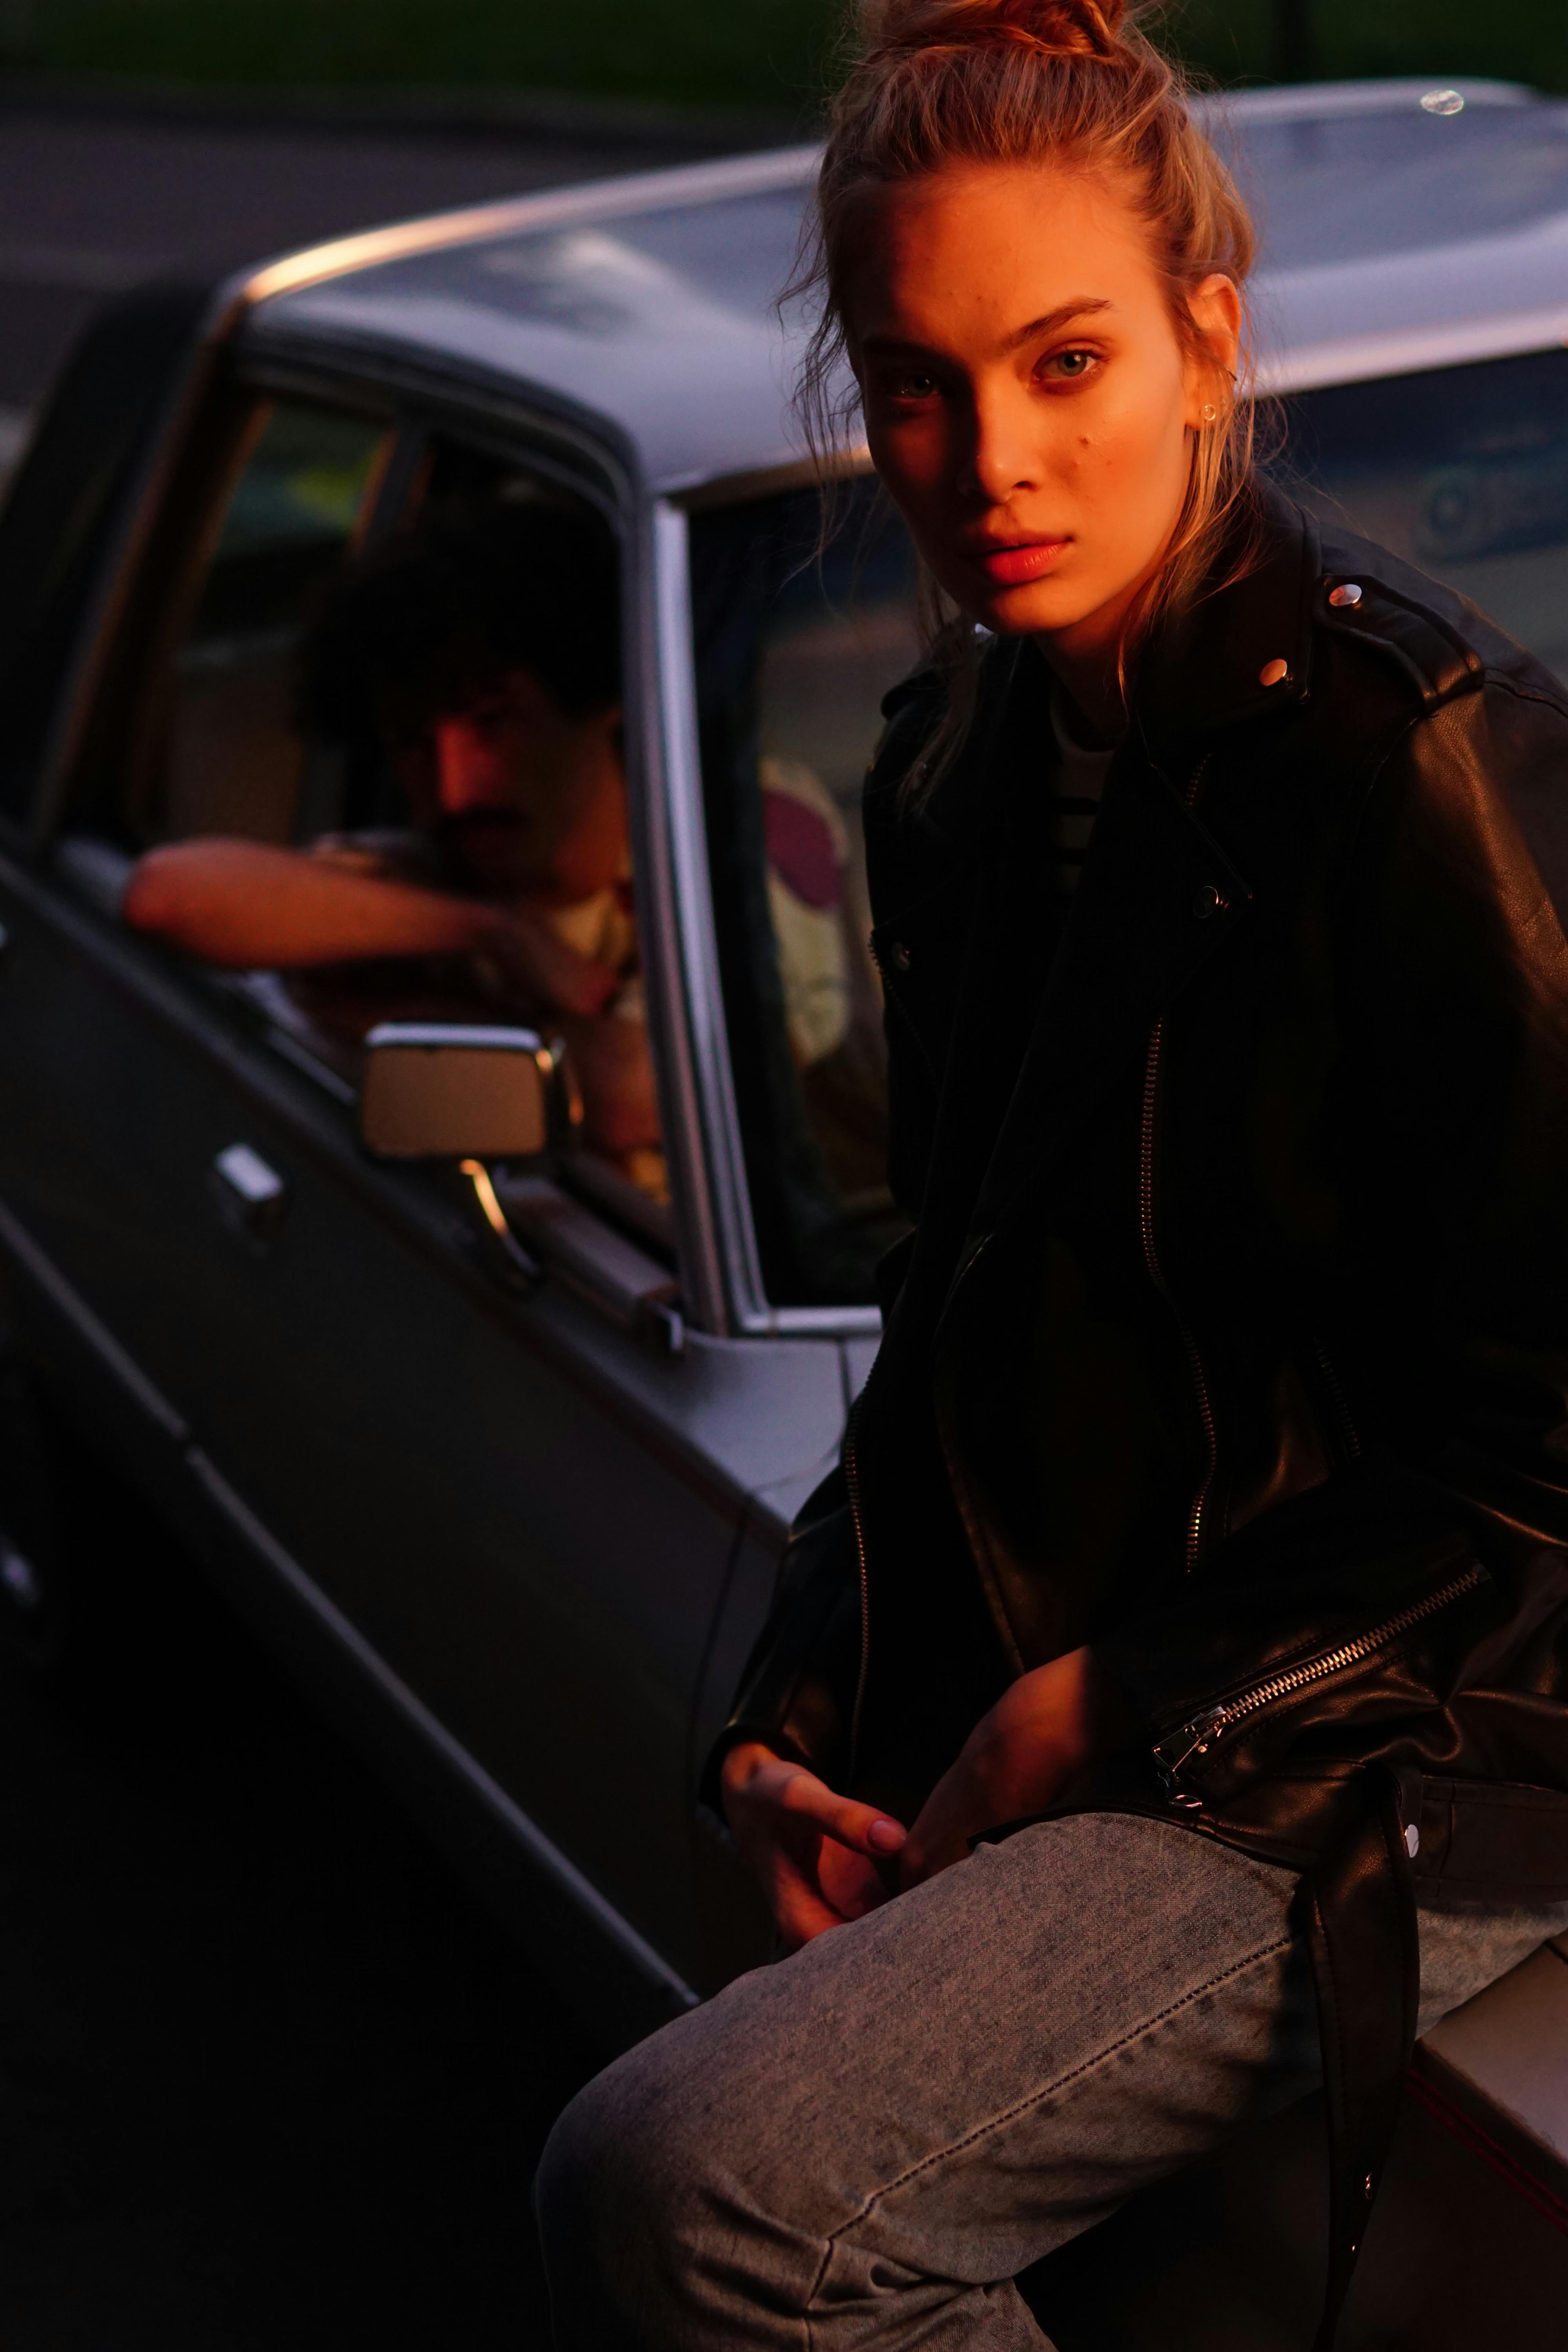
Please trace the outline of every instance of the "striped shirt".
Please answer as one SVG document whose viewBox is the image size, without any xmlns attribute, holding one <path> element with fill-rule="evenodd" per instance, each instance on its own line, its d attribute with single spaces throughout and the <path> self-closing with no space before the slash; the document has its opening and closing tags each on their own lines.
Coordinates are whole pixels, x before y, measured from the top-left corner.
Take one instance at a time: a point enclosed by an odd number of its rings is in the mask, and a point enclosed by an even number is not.
<svg viewBox="0 0 1568 2352">
<path fill-rule="evenodd" d="M 1051 699 L 1051 722 L 1058 755 L 1053 797 L 1050 839 L 1058 888 L 1068 893 L 1075 890 L 1099 809 L 1105 779 L 1117 747 L 1088 748 L 1071 735 L 1064 717 L 1062 694 L 1054 691 Z"/>
</svg>

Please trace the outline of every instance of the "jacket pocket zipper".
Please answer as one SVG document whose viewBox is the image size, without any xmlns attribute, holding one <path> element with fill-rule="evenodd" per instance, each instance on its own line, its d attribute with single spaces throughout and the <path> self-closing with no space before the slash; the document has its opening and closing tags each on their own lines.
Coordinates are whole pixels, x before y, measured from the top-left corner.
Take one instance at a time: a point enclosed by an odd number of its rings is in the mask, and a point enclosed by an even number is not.
<svg viewBox="0 0 1568 2352">
<path fill-rule="evenodd" d="M 1477 1562 L 1429 1595 L 1361 1636 L 1270 1677 L 1241 1694 L 1199 1713 L 1154 1744 L 1152 1753 L 1168 1790 L 1181 1802 L 1192 1805 L 1202 1800 L 1183 1796 L 1177 1787 L 1180 1774 L 1194 1756 L 1205 1756 L 1238 1726 L 1278 1699 L 1290 1696 L 1362 1662 L 1397 1636 L 1490 1580 L 1487 1570 Z"/>
</svg>

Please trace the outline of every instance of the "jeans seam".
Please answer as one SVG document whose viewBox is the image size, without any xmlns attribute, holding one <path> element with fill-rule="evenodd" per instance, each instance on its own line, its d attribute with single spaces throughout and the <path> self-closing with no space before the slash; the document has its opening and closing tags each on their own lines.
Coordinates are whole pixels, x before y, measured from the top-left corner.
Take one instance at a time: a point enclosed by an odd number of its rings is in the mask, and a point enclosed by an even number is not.
<svg viewBox="0 0 1568 2352">
<path fill-rule="evenodd" d="M 1205 1996 L 1260 1963 L 1292 1948 L 1295 1939 L 1289 1933 L 1238 1959 L 1159 2011 L 1138 2023 L 1049 2083 L 987 2119 L 960 2138 L 927 2155 L 899 2175 L 882 2184 L 826 2240 L 823 2258 L 806 2306 L 807 2344 L 811 2341 L 810 2309 L 815 2305 L 834 2249 L 841 2238 L 867 2218 L 882 2200 L 919 2177 L 923 2171 L 947 2161 L 1066 2088 Z"/>
</svg>

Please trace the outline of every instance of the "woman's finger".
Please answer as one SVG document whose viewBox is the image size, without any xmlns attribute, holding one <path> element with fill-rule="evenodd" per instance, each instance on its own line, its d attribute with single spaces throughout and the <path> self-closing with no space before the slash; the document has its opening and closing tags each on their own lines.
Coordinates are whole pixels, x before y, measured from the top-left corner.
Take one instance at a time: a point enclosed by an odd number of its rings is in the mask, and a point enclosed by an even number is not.
<svg viewBox="0 0 1568 2352">
<path fill-rule="evenodd" d="M 785 1942 L 794 1949 L 845 1922 L 846 1915 L 817 1882 L 815 1873 L 802 1868 L 798 1861 L 781 1850 L 775 1851 L 765 1881 L 770 1910 Z"/>
<path fill-rule="evenodd" d="M 900 1852 L 908 1834 L 903 1825 L 879 1810 L 837 1795 L 812 1774 L 798 1769 L 778 1790 L 776 1801 L 784 1812 L 809 1821 L 837 1843 L 870 1858 L 879 1860 Z"/>
</svg>

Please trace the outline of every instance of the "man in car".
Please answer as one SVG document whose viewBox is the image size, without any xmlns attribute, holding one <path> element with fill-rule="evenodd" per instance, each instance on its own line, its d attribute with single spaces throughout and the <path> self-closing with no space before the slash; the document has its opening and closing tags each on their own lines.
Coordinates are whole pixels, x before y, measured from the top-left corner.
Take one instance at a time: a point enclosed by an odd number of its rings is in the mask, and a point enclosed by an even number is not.
<svg viewBox="0 0 1568 2352">
<path fill-rule="evenodd" d="M 545 1023 L 567 1041 L 584 1100 L 585 1136 L 646 1183 L 658 1184 L 658 1122 L 637 961 L 621 738 L 616 552 L 608 533 L 583 516 L 533 502 L 444 508 L 351 569 L 326 604 L 303 649 L 300 716 L 307 733 L 390 769 L 409 819 L 399 828 L 329 835 L 302 849 L 210 835 L 155 847 L 133 869 L 122 907 L 127 922 L 215 965 L 353 978 L 353 968 L 395 961 L 451 996 L 474 998 L 509 1017 Z"/>
</svg>

